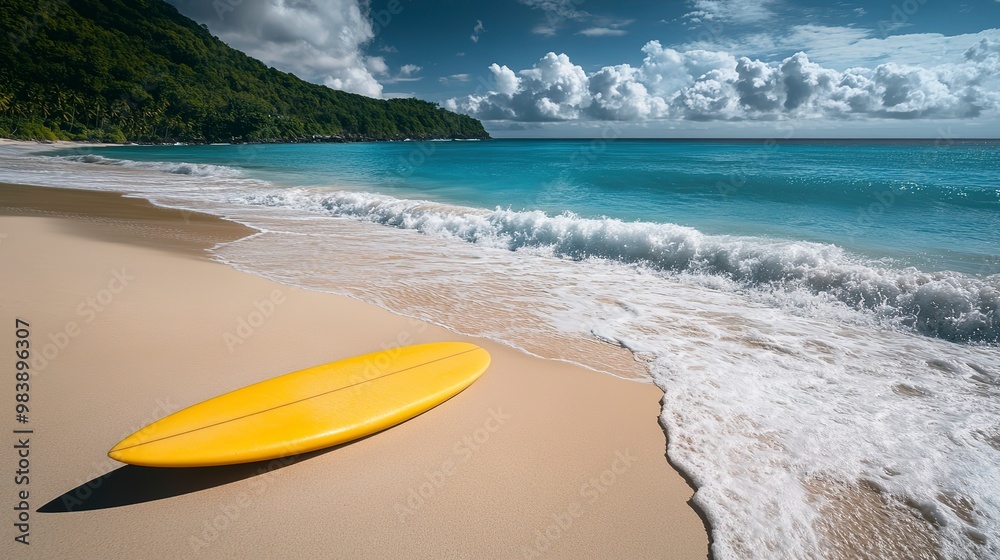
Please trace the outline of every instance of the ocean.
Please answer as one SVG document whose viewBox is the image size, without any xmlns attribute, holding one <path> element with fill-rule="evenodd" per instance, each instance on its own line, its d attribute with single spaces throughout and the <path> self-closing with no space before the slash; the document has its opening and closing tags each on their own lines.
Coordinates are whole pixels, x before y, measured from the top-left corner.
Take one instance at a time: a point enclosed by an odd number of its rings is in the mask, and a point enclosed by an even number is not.
<svg viewBox="0 0 1000 560">
<path fill-rule="evenodd" d="M 923 141 L 804 140 L 697 141 L 608 139 L 593 140 L 512 140 L 351 144 L 81 147 L 26 155 L 22 149 L 0 148 L 0 181 L 122 191 L 165 205 L 213 213 L 256 227 L 262 233 L 212 250 L 219 261 L 283 283 L 346 295 L 468 334 L 485 336 L 533 354 L 575 363 L 626 379 L 656 384 L 665 391 L 660 420 L 669 437 L 667 456 L 698 489 L 693 500 L 709 522 L 716 558 L 849 557 L 864 549 L 879 557 L 1000 558 L 1000 202 L 1000 141 L 927 140 Z"/>
</svg>

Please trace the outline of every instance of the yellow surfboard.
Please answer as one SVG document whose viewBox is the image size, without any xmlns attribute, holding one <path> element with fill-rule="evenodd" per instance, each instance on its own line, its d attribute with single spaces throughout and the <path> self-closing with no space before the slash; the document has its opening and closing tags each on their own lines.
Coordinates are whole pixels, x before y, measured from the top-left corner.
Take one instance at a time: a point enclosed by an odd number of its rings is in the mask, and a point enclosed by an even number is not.
<svg viewBox="0 0 1000 560">
<path fill-rule="evenodd" d="M 164 467 L 216 466 L 265 460 L 312 451 L 348 442 L 384 430 L 431 409 L 464 390 L 483 374 L 491 362 L 487 350 L 470 343 L 444 342 L 403 347 L 355 357 L 287 374 L 222 395 L 184 409 L 149 425 L 126 438 L 109 451 L 110 458 L 134 465 Z"/>
</svg>

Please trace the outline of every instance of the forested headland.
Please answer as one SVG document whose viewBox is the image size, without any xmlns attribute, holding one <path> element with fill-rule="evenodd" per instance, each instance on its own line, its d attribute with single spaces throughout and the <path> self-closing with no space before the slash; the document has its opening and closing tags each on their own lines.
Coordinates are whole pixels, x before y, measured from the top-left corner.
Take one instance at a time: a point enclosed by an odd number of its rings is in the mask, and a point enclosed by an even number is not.
<svg viewBox="0 0 1000 560">
<path fill-rule="evenodd" d="M 162 0 L 0 0 L 0 137 L 34 139 L 118 142 L 237 142 L 338 141 L 489 137 L 479 120 L 442 109 L 434 103 L 415 99 L 375 99 L 313 84 L 268 66 L 230 47 Z"/>
</svg>

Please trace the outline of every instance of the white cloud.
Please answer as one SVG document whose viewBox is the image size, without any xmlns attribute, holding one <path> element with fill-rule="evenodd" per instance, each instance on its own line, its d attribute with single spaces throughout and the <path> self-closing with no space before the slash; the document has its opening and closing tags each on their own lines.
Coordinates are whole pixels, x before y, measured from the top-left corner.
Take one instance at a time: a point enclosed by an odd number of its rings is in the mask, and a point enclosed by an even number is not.
<svg viewBox="0 0 1000 560">
<path fill-rule="evenodd" d="M 625 30 L 606 27 L 591 27 L 579 31 L 578 34 L 584 35 L 590 37 L 619 36 L 623 36 L 627 33 Z"/>
<path fill-rule="evenodd" d="M 369 72 L 375 75 L 383 75 L 388 74 L 389 68 L 383 57 L 377 56 L 372 56 L 365 59 L 365 65 Z"/>
<path fill-rule="evenodd" d="M 486 31 L 482 21 L 477 19 L 477 23 L 475 26 L 471 35 L 470 34 L 470 39 L 474 42 L 478 42 L 480 35 Z"/>
<path fill-rule="evenodd" d="M 368 70 L 362 67 L 348 67 L 336 71 L 337 77 L 329 76 L 323 79 L 323 85 L 334 89 L 367 95 L 370 97 L 381 97 L 382 91 L 382 86 L 372 75 Z"/>
<path fill-rule="evenodd" d="M 518 0 L 520 3 L 543 12 L 545 21 L 531 26 L 531 33 L 548 37 L 556 36 L 559 31 L 569 21 L 573 22 L 580 26 L 588 26 L 576 32 L 576 34 L 592 37 L 623 36 L 628 33 L 622 28 L 630 24 L 633 20 L 618 20 L 589 13 L 578 8 L 587 0 Z"/>
<path fill-rule="evenodd" d="M 761 24 L 773 18 L 774 14 L 770 7 L 778 0 L 690 0 L 691 11 L 682 16 L 692 24 L 699 24 L 703 22 L 711 22 L 735 24 Z"/>
<path fill-rule="evenodd" d="M 579 119 L 584 107 L 589 104 L 590 94 L 588 90 L 589 80 L 582 67 L 572 64 L 565 54 L 548 53 L 530 69 L 522 70 L 516 74 L 507 67 L 494 64 L 490 66 L 498 89 L 483 95 L 471 95 L 461 100 L 449 99 L 444 106 L 452 110 L 459 109 L 466 113 L 479 115 L 488 120 L 554 121 Z"/>
<path fill-rule="evenodd" d="M 564 54 L 547 53 L 533 68 L 520 71 L 520 77 L 517 82 L 519 91 L 530 94 L 522 97 L 523 109 L 537 120 L 564 120 L 578 118 L 580 108 L 589 97 L 587 76 L 582 67 L 572 64 L 568 56 Z M 518 98 L 518 93 L 514 93 L 514 98 Z"/>
<path fill-rule="evenodd" d="M 567 19 L 579 19 L 587 14 L 576 7 L 583 4 L 585 0 L 519 0 L 520 3 L 536 9 L 542 10 L 554 18 Z"/>
<path fill-rule="evenodd" d="M 545 22 L 533 26 L 530 31 L 535 34 L 549 37 L 557 34 L 559 29 L 569 20 L 579 21 L 591 17 L 588 13 L 577 8 L 587 0 L 517 0 L 522 4 L 544 12 Z"/>
<path fill-rule="evenodd" d="M 588 109 L 588 115 L 601 120 L 640 120 L 665 117 L 668 113 L 667 105 L 662 98 L 650 95 L 646 87 L 641 81 L 640 70 L 624 64 L 613 67 L 606 67 L 591 76 L 589 86 L 592 101 Z"/>
<path fill-rule="evenodd" d="M 454 74 L 449 76 L 443 76 L 437 79 L 439 82 L 445 84 L 453 82 L 466 82 L 470 81 L 470 75 L 466 73 L 462 73 L 458 74 Z"/>
<path fill-rule="evenodd" d="M 247 0 L 225 3 L 200 0 L 170 0 L 181 12 L 195 20 L 207 24 L 210 30 L 231 46 L 267 64 L 292 73 L 303 79 L 336 88 L 375 97 L 381 96 L 382 86 L 375 77 L 379 68 L 370 69 L 366 63 L 378 59 L 365 57 L 363 48 L 374 36 L 371 23 L 357 0 L 328 0 L 321 2 L 298 0 Z M 217 10 L 223 4 L 229 9 Z"/>
<path fill-rule="evenodd" d="M 871 34 L 870 30 L 844 26 L 828 26 L 813 24 L 792 26 L 786 35 L 776 37 L 772 40 L 775 49 L 792 50 L 807 50 L 815 59 L 823 58 L 827 64 L 832 63 L 832 58 L 844 58 L 833 54 L 838 50 L 869 38 Z M 852 57 L 846 66 L 854 66 L 867 63 L 873 60 L 864 58 L 868 51 L 852 53 L 859 56 Z"/>
<path fill-rule="evenodd" d="M 701 50 L 676 51 L 651 40 L 642 49 L 646 56 L 638 68 L 625 64 L 605 67 L 589 75 L 565 54 L 548 53 L 531 68 L 517 72 L 497 64 L 489 66 L 497 87 L 488 93 L 449 100 L 447 107 L 487 120 L 542 121 L 572 121 L 601 120 L 638 122 L 665 118 L 699 121 L 721 120 L 742 121 L 786 119 L 862 120 L 873 119 L 973 118 L 985 113 L 996 115 L 1000 104 L 1000 42 L 983 38 L 967 47 L 958 61 L 926 67 L 891 62 L 842 70 L 830 68 L 811 59 L 803 52 L 771 61 L 732 56 L 729 52 Z"/>
<path fill-rule="evenodd" d="M 422 76 L 416 76 L 416 73 L 420 71 L 423 67 L 413 64 L 406 64 L 401 66 L 399 71 L 395 76 L 383 78 L 382 82 L 387 83 L 410 82 L 422 80 Z M 388 72 L 387 66 L 383 74 Z"/>
<path fill-rule="evenodd" d="M 576 33 L 591 37 L 622 36 L 627 33 L 623 28 L 635 21 L 630 19 L 613 22 L 607 22 L 603 25 L 587 28 Z"/>
<path fill-rule="evenodd" d="M 721 37 L 680 45 L 677 50 L 712 50 L 743 53 L 752 57 L 783 57 L 798 51 L 808 52 L 810 59 L 835 69 L 842 70 L 857 66 L 873 66 L 888 62 L 907 65 L 932 65 L 961 62 L 965 50 L 972 44 L 982 39 L 1000 40 L 1000 29 L 987 29 L 976 33 L 948 36 L 937 33 L 906 34 L 874 37 L 876 31 L 848 26 L 828 26 L 813 24 L 792 26 L 783 32 L 754 33 L 737 36 Z"/>
<path fill-rule="evenodd" d="M 1000 41 L 1000 29 L 987 29 L 977 33 L 948 36 L 938 33 L 929 33 L 893 35 L 884 38 L 856 36 L 852 39 L 847 32 L 837 33 L 840 40 L 831 40 L 833 33 L 831 28 L 815 26 L 799 26 L 783 43 L 792 49 L 805 50 L 817 61 L 835 68 L 842 69 L 860 65 L 872 65 L 887 62 L 894 62 L 898 64 L 922 66 L 962 62 L 965 49 L 982 39 Z M 819 39 L 824 34 L 828 40 Z"/>
<path fill-rule="evenodd" d="M 402 66 L 400 70 L 400 74 L 405 76 L 409 76 L 421 70 L 421 66 L 411 64 L 407 64 Z"/>
<path fill-rule="evenodd" d="M 516 93 L 520 86 L 520 79 L 505 65 L 501 67 L 495 63 L 488 67 L 493 74 L 497 87 L 497 91 L 501 94 L 511 96 Z"/>
</svg>

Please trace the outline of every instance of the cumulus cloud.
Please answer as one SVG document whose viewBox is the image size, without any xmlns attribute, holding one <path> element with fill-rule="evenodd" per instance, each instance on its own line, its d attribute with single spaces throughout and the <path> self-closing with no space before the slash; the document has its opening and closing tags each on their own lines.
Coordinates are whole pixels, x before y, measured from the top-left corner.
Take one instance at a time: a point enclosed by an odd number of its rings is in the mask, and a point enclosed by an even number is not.
<svg viewBox="0 0 1000 560">
<path fill-rule="evenodd" d="M 385 62 L 379 57 L 365 57 L 361 48 L 375 36 L 371 23 L 358 0 L 243 0 L 239 2 L 212 2 L 201 0 L 168 0 L 184 14 L 207 25 L 211 31 L 231 46 L 270 65 L 292 73 L 304 79 L 331 87 L 375 97 L 382 96 L 382 86 L 375 77 Z"/>
<path fill-rule="evenodd" d="M 641 81 L 640 70 L 625 64 L 612 67 L 605 67 L 591 76 L 589 86 L 592 101 L 587 111 L 590 116 L 602 120 L 641 120 L 649 118 L 660 118 L 667 115 L 667 107 L 662 98 L 650 95 L 646 87 Z"/>
<path fill-rule="evenodd" d="M 859 67 L 836 71 L 811 60 L 803 51 L 773 62 L 736 56 L 724 51 L 692 50 L 683 52 L 664 47 L 656 40 L 643 46 L 645 57 L 639 67 L 626 64 L 607 66 L 589 75 L 565 54 L 548 53 L 531 68 L 518 71 L 496 64 L 489 66 L 496 87 L 487 93 L 448 100 L 445 106 L 487 120 L 506 120 L 530 122 L 591 120 L 638 121 L 669 118 L 702 121 L 712 120 L 841 119 L 887 118 L 900 119 L 975 117 L 987 112 L 995 113 L 1000 105 L 1000 42 L 984 38 L 968 47 L 958 62 L 926 67 L 888 62 L 869 68 Z"/>
<path fill-rule="evenodd" d="M 471 95 L 460 101 L 453 99 L 447 101 L 445 107 L 453 110 L 459 109 L 467 113 L 481 115 L 484 119 L 493 120 L 555 121 L 579 119 L 583 106 L 589 105 L 590 95 L 588 90 L 589 79 L 582 67 L 572 64 L 566 54 L 549 53 L 530 69 L 523 70 L 516 74 L 506 66 L 493 64 L 489 67 L 498 89 L 483 95 Z"/>
<path fill-rule="evenodd" d="M 516 93 L 520 86 L 520 81 L 513 71 L 505 65 L 501 67 L 494 62 L 489 68 L 495 79 L 498 92 L 503 95 L 512 96 Z"/>
</svg>

